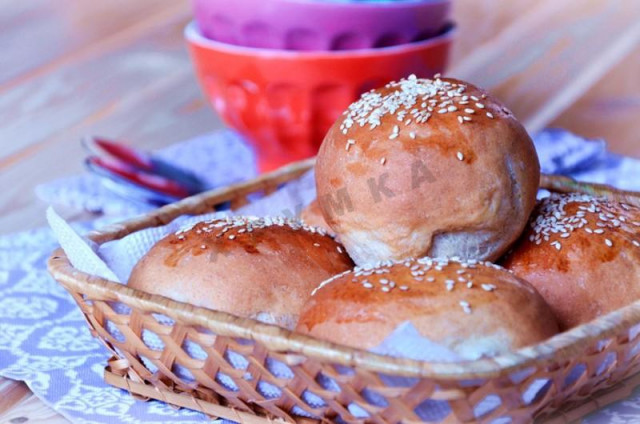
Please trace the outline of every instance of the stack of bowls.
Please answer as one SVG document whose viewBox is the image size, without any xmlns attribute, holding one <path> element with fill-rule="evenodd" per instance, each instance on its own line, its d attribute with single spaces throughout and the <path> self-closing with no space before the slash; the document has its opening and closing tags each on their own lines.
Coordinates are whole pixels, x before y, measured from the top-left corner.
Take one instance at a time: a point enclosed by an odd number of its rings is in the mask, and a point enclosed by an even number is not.
<svg viewBox="0 0 640 424">
<path fill-rule="evenodd" d="M 271 170 L 289 162 L 314 156 L 328 129 L 351 102 L 364 92 L 411 74 L 426 78 L 444 70 L 453 36 L 453 26 L 448 22 L 451 0 L 194 0 L 195 21 L 187 27 L 185 33 L 200 83 L 214 108 L 231 127 L 243 134 L 256 150 L 261 171 Z"/>
</svg>

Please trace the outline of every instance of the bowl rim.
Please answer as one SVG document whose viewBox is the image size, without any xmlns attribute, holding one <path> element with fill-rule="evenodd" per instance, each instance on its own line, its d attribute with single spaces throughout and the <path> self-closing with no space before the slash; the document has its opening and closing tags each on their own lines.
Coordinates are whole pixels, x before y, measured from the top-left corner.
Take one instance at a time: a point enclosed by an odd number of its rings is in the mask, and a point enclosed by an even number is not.
<svg viewBox="0 0 640 424">
<path fill-rule="evenodd" d="M 406 9 L 447 5 L 452 6 L 453 0 L 414 0 L 392 1 L 361 0 L 356 2 L 345 0 L 339 1 L 317 0 L 279 0 L 283 3 L 288 3 L 302 6 L 309 5 L 313 7 L 318 7 L 330 5 L 332 7 L 344 9 L 361 10 L 366 8 L 371 9 Z M 200 0 L 193 0 L 194 3 Z"/>
<path fill-rule="evenodd" d="M 260 48 L 230 44 L 206 38 L 199 29 L 196 20 L 191 20 L 184 29 L 184 37 L 189 44 L 196 45 L 208 49 L 235 55 L 289 59 L 344 59 L 374 57 L 398 55 L 443 43 L 451 42 L 457 32 L 457 27 L 455 23 L 449 22 L 449 26 L 442 34 L 425 40 L 386 47 L 346 50 L 335 50 L 331 51 L 323 50 L 306 51 Z"/>
</svg>

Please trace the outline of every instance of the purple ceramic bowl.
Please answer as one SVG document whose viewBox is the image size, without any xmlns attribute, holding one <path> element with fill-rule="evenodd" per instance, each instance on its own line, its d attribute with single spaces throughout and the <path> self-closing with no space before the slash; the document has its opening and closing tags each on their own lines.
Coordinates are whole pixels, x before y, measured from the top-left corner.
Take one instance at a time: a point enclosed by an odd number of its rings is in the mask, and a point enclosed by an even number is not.
<svg viewBox="0 0 640 424">
<path fill-rule="evenodd" d="M 451 0 L 421 0 L 390 2 L 333 2 L 317 0 L 193 0 L 196 21 L 203 35 L 207 38 L 229 44 L 251 47 L 291 50 L 350 50 L 393 46 L 427 39 L 439 33 L 448 24 Z"/>
</svg>

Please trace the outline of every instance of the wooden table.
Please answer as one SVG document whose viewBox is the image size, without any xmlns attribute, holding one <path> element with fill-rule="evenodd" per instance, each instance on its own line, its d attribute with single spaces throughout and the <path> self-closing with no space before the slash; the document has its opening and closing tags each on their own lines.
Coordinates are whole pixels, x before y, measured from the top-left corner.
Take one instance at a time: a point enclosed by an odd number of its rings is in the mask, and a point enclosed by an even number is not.
<svg viewBox="0 0 640 424">
<path fill-rule="evenodd" d="M 0 235 L 44 225 L 44 205 L 35 198 L 33 190 L 37 184 L 82 171 L 82 151 L 78 141 L 85 134 L 96 134 L 128 140 L 137 147 L 154 149 L 213 130 L 222 125 L 202 97 L 194 77 L 181 33 L 191 14 L 187 0 L 112 0 L 105 2 L 78 0 L 0 0 L 0 167 Z M 460 33 L 453 53 L 451 74 L 482 84 L 502 97 L 532 131 L 548 125 L 563 126 L 582 135 L 606 137 L 614 151 L 640 157 L 640 2 L 628 0 L 584 0 L 578 1 L 532 0 L 458 0 L 453 11 Z M 31 394 L 24 384 L 0 379 L 0 423 L 67 422 Z M 86 216 L 76 211 L 63 211 L 68 218 Z"/>
</svg>

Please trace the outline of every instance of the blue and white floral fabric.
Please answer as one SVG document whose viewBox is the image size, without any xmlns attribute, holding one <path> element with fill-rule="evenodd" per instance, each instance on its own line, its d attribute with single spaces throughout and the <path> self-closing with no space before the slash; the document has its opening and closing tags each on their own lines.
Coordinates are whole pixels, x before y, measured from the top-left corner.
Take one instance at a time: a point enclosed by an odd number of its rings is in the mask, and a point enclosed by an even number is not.
<svg viewBox="0 0 640 424">
<path fill-rule="evenodd" d="M 0 376 L 25 381 L 34 393 L 58 412 L 74 423 L 192 423 L 208 421 L 204 415 L 190 410 L 177 410 L 160 402 L 142 402 L 134 400 L 127 392 L 107 386 L 103 381 L 103 370 L 109 355 L 99 342 L 92 338 L 81 313 L 67 292 L 47 274 L 45 260 L 58 243 L 49 229 L 39 229 L 0 237 Z M 608 154 L 602 141 L 588 141 L 559 130 L 549 130 L 535 138 L 545 172 L 569 173 L 583 180 L 608 183 L 627 189 L 640 190 L 640 161 Z M 221 132 L 171 147 L 166 157 L 180 158 L 179 163 L 194 163 L 197 172 L 207 172 L 211 185 L 218 185 L 254 175 L 253 157 L 239 138 L 228 132 Z M 39 193 L 49 201 L 67 203 L 111 213 L 109 220 L 120 219 L 145 210 L 141 205 L 133 206 L 99 191 L 89 176 L 80 176 L 40 187 Z M 586 423 L 640 423 L 640 391 L 636 390 L 629 399 L 610 406 L 587 417 Z M 76 226 L 80 233 L 104 225 L 107 217 L 99 221 Z M 116 201 L 119 206 L 109 208 Z"/>
</svg>

